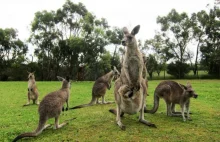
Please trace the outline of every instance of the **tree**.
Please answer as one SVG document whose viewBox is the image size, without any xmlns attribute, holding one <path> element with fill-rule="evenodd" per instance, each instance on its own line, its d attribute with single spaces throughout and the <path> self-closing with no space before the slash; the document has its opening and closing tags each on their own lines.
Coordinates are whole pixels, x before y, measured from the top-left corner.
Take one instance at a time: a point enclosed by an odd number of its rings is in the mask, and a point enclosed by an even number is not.
<svg viewBox="0 0 220 142">
<path fill-rule="evenodd" d="M 208 68 L 208 70 L 209 74 L 216 75 L 218 75 L 220 78 L 220 31 L 220 10 L 218 7 L 214 7 L 214 9 L 210 9 L 208 16 L 206 19 L 205 32 L 207 36 L 207 38 L 206 38 L 201 46 L 200 51 L 202 52 L 201 63 Z"/>
<path fill-rule="evenodd" d="M 28 50 L 28 48 L 26 44 L 18 38 L 17 39 L 17 35 L 18 31 L 12 28 L 1 29 L 0 27 L 0 69 L 1 67 L 0 74 L 0 79 L 3 80 L 7 80 L 9 76 L 12 76 L 13 70 L 12 66 L 17 67 L 26 61 L 25 56 Z"/>
<path fill-rule="evenodd" d="M 37 49 L 35 49 L 35 55 L 37 55 L 39 61 L 37 61 L 41 64 L 42 74 L 42 80 L 46 79 L 47 80 L 51 80 L 52 68 L 53 52 L 55 46 L 57 46 L 57 42 L 58 35 L 55 28 L 54 18 L 55 16 L 55 12 L 53 11 L 50 12 L 44 11 L 40 12 L 35 13 L 35 17 L 34 20 L 31 25 L 31 35 L 29 39 L 29 40 L 33 45 L 37 45 Z"/>
<path fill-rule="evenodd" d="M 162 35 L 158 32 L 157 32 L 153 39 L 146 40 L 144 44 L 144 48 L 147 49 L 151 49 L 157 54 L 155 54 L 157 58 L 156 59 L 158 63 L 156 68 L 159 77 L 159 75 L 161 70 L 163 69 L 164 71 L 164 80 L 165 78 L 166 66 L 166 62 L 170 59 L 174 57 L 174 55 L 173 55 L 171 50 L 164 39 L 163 39 Z"/>
<path fill-rule="evenodd" d="M 108 37 L 109 41 L 109 43 L 113 44 L 115 47 L 114 51 L 113 56 L 111 59 L 111 65 L 116 67 L 116 68 L 120 70 L 120 57 L 117 51 L 118 46 L 121 45 L 121 42 L 123 38 L 123 34 L 122 30 L 116 27 L 112 27 L 114 28 L 112 30 L 108 30 L 106 33 Z"/>
<path fill-rule="evenodd" d="M 159 16 L 157 19 L 157 23 L 161 24 L 161 31 L 163 32 L 162 35 L 163 35 L 165 39 L 164 40 L 167 46 L 173 55 L 173 59 L 182 65 L 188 60 L 189 60 L 188 52 L 187 47 L 188 44 L 192 38 L 192 23 L 187 14 L 185 13 L 184 12 L 179 14 L 175 9 L 172 9 L 170 13 L 166 16 L 162 17 Z M 183 67 L 177 69 L 179 69 L 178 73 L 179 72 L 183 72 L 183 73 L 179 73 L 179 75 L 184 74 L 184 72 L 185 71 L 179 70 Z M 179 78 L 181 77 L 180 75 Z"/>
<path fill-rule="evenodd" d="M 190 66 L 188 64 L 179 62 L 180 61 L 176 61 L 174 64 L 173 62 L 168 65 L 167 68 L 167 73 L 172 75 L 179 79 L 184 78 L 184 76 L 190 72 Z"/>
<path fill-rule="evenodd" d="M 194 40 L 196 40 L 197 44 L 196 51 L 196 55 L 193 71 L 195 73 L 193 74 L 198 76 L 198 57 L 200 49 L 200 47 L 203 43 L 206 35 L 205 32 L 206 23 L 209 16 L 208 15 L 206 12 L 206 11 L 203 10 L 197 13 L 193 13 L 191 17 L 193 32 L 193 36 Z"/>
<path fill-rule="evenodd" d="M 157 62 L 154 55 L 153 54 L 149 54 L 149 55 L 147 63 L 147 70 L 150 77 L 151 80 L 153 76 L 153 73 L 156 69 Z"/>
</svg>

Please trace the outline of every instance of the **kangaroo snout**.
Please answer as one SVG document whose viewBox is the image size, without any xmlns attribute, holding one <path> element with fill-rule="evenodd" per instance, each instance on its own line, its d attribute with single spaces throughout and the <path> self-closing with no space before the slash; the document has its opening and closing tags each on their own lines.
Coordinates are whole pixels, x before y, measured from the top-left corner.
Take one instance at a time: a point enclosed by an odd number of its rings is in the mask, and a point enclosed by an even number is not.
<svg viewBox="0 0 220 142">
<path fill-rule="evenodd" d="M 198 94 L 194 94 L 194 96 L 192 97 L 197 98 L 198 96 Z"/>
</svg>

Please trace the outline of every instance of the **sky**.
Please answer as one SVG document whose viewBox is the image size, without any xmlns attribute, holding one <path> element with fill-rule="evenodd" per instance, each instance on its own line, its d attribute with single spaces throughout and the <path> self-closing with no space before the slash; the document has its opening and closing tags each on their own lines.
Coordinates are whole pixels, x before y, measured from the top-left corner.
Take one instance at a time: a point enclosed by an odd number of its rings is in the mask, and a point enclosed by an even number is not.
<svg viewBox="0 0 220 142">
<path fill-rule="evenodd" d="M 207 4 L 209 4 L 212 8 L 214 4 L 214 0 L 72 0 L 73 3 L 81 2 L 86 6 L 87 10 L 97 16 L 97 18 L 103 18 L 107 19 L 108 23 L 111 27 L 115 26 L 120 28 L 127 27 L 130 31 L 137 25 L 141 26 L 140 30 L 136 37 L 137 39 L 141 39 L 143 41 L 154 37 L 156 31 L 158 31 L 160 27 L 156 22 L 157 16 L 166 16 L 172 9 L 176 9 L 180 13 L 185 12 L 191 15 L 192 13 L 207 9 Z M 56 10 L 62 7 L 66 0 L 0 0 L 0 28 L 13 28 L 18 30 L 18 36 L 22 41 L 26 41 L 30 35 L 30 25 L 34 18 L 34 14 L 39 11 L 48 10 L 46 11 Z M 34 52 L 31 48 L 29 52 Z"/>
</svg>

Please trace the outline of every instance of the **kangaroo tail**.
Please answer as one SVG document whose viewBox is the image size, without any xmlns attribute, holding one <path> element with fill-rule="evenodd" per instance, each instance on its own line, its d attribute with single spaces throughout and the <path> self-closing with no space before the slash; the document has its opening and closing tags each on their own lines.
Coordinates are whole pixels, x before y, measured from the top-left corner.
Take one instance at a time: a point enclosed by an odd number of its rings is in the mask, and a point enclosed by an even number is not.
<svg viewBox="0 0 220 142">
<path fill-rule="evenodd" d="M 23 138 L 26 137 L 35 137 L 39 135 L 43 130 L 46 122 L 46 120 L 42 123 L 43 122 L 39 122 L 39 124 L 37 128 L 34 132 L 29 132 L 18 135 L 12 142 L 14 142 L 18 141 L 18 140 Z"/>
<path fill-rule="evenodd" d="M 116 115 L 117 113 L 118 112 L 114 109 L 109 109 L 109 113 L 110 112 Z"/>
<path fill-rule="evenodd" d="M 147 110 L 146 107 L 144 111 L 146 113 L 150 113 L 154 114 L 158 109 L 159 105 L 159 98 L 155 92 L 154 94 L 154 105 L 152 109 L 151 110 Z"/>
<path fill-rule="evenodd" d="M 110 112 L 114 114 L 117 115 L 117 110 L 115 109 L 109 109 L 109 113 Z M 120 117 L 123 117 L 124 113 L 125 112 L 121 112 Z"/>
<path fill-rule="evenodd" d="M 69 109 L 77 109 L 85 107 L 94 105 L 96 102 L 96 97 L 92 96 L 92 101 L 91 99 L 90 103 L 76 106 Z"/>
</svg>

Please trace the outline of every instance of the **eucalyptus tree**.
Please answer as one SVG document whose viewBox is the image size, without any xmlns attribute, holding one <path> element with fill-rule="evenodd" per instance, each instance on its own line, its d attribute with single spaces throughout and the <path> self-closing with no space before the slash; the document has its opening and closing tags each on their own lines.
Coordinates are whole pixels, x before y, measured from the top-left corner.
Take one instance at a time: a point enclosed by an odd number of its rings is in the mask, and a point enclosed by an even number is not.
<svg viewBox="0 0 220 142">
<path fill-rule="evenodd" d="M 118 70 L 119 68 L 119 71 L 121 66 L 120 63 L 119 49 L 121 46 L 121 42 L 123 37 L 123 33 L 121 29 L 117 27 L 113 27 L 112 30 L 110 28 L 106 33 L 109 40 L 109 43 L 114 45 L 115 47 L 114 51 L 113 56 L 111 59 L 111 64 L 112 66 L 116 66 Z"/>
<path fill-rule="evenodd" d="M 57 46 L 57 42 L 58 36 L 56 29 L 54 20 L 55 16 L 55 12 L 53 11 L 49 12 L 44 10 L 45 11 L 35 13 L 35 15 L 34 19 L 31 24 L 31 35 L 29 39 L 29 41 L 34 45 L 38 47 L 35 49 L 35 53 L 38 58 L 38 63 L 40 64 L 42 71 L 41 78 L 42 80 L 47 79 L 47 80 L 51 79 L 52 69 L 53 69 L 52 64 L 54 56 L 53 53 L 54 47 Z"/>
<path fill-rule="evenodd" d="M 166 41 L 163 37 L 163 35 L 158 32 L 157 32 L 155 36 L 151 39 L 145 40 L 144 47 L 146 49 L 150 49 L 155 52 L 155 55 L 156 59 L 155 57 L 157 64 L 157 66 L 155 71 L 157 72 L 158 76 L 159 76 L 161 70 L 164 70 L 164 80 L 165 78 L 166 66 L 166 62 L 170 60 L 169 59 L 173 58 L 175 56 L 172 54 L 172 50 L 169 47 L 171 46 L 168 46 Z"/>
<path fill-rule="evenodd" d="M 187 51 L 187 47 L 192 38 L 192 23 L 190 19 L 186 13 L 185 12 L 181 13 L 179 13 L 174 9 L 172 9 L 170 13 L 169 12 L 167 16 L 160 17 L 160 15 L 157 19 L 157 23 L 161 25 L 161 31 L 164 33 L 162 33 L 165 37 L 165 39 L 164 39 L 167 45 L 167 46 L 173 55 L 173 60 L 178 61 L 178 64 L 183 65 L 188 59 L 189 61 L 188 51 L 191 51 L 188 49 Z M 179 78 L 181 77 L 181 73 L 179 74 Z M 179 68 L 179 70 L 178 72 L 182 72 Z"/>
<path fill-rule="evenodd" d="M 197 42 L 196 53 L 195 61 L 193 70 L 194 74 L 194 75 L 198 75 L 198 57 L 200 49 L 200 47 L 204 42 L 207 36 L 206 37 L 206 32 L 205 32 L 207 20 L 209 17 L 209 15 L 205 12 L 207 11 L 203 10 L 197 13 L 193 13 L 191 17 L 193 32 L 193 39 Z"/>
<path fill-rule="evenodd" d="M 26 61 L 25 56 L 28 50 L 28 48 L 26 44 L 18 38 L 18 31 L 15 29 L 11 28 L 1 29 L 0 27 L 0 69 L 0 78 L 3 80 L 7 80 L 7 78 L 11 75 L 12 75 L 12 66 L 16 67 L 25 62 Z M 10 73 L 11 71 L 11 74 L 8 74 Z"/>
<path fill-rule="evenodd" d="M 155 55 L 153 54 L 149 54 L 147 65 L 147 71 L 150 77 L 151 80 L 153 76 L 153 72 L 156 71 L 157 62 L 155 58 Z"/>
<path fill-rule="evenodd" d="M 209 74 L 218 75 L 220 78 L 220 10 L 219 8 L 215 6 L 214 8 L 209 11 L 207 19 L 206 17 L 205 32 L 207 36 L 207 37 L 201 46 L 200 50 L 202 53 L 202 62 L 200 62 L 208 68 L 208 70 Z"/>
<path fill-rule="evenodd" d="M 89 67 L 91 71 L 92 69 L 93 79 L 93 80 L 97 78 L 98 74 L 97 75 L 98 65 L 98 60 L 99 60 L 101 55 L 106 52 L 105 46 L 109 44 L 108 38 L 106 33 L 109 27 L 108 24 L 107 20 L 103 18 L 99 19 L 94 18 L 94 22 L 92 23 L 90 23 L 92 28 L 90 32 L 86 31 L 83 33 L 85 34 L 84 43 L 85 43 L 82 50 L 82 58 L 85 64 L 86 63 Z"/>
<path fill-rule="evenodd" d="M 56 53 L 60 55 L 61 56 L 57 56 L 61 61 L 60 65 L 65 66 L 67 67 L 69 75 L 73 77 L 75 77 L 76 72 L 79 64 L 79 57 L 82 51 L 81 50 L 83 49 L 81 49 L 84 44 L 84 40 L 82 34 L 83 28 L 85 21 L 85 19 L 89 17 L 90 15 L 87 10 L 85 6 L 81 3 L 76 4 L 72 2 L 69 0 L 67 0 L 60 10 L 59 8 L 56 12 L 55 21 L 57 30 L 60 36 L 59 37 L 59 49 L 60 53 Z"/>
</svg>

